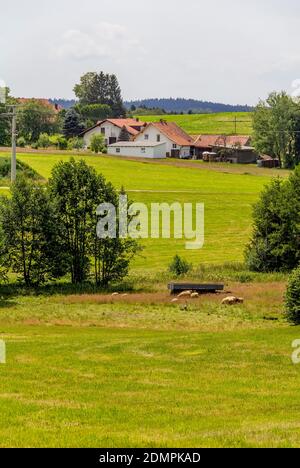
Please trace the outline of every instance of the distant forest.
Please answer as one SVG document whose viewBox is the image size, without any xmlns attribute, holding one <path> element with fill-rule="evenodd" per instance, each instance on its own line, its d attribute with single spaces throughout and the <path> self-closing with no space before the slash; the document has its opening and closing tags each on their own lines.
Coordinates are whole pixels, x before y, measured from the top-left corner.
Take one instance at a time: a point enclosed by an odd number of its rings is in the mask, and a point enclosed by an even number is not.
<svg viewBox="0 0 300 468">
<path fill-rule="evenodd" d="M 76 100 L 70 100 L 64 99 L 58 98 L 60 99 L 53 98 L 55 99 L 49 99 L 50 102 L 54 104 L 58 104 L 59 105 L 65 109 L 68 109 L 74 106 L 77 102 Z"/>
<path fill-rule="evenodd" d="M 176 98 L 178 99 L 170 98 L 165 98 L 159 99 L 153 98 L 155 99 L 148 99 L 133 101 L 128 101 L 124 103 L 127 109 L 131 109 L 133 105 L 137 109 L 144 107 L 154 109 L 162 109 L 166 111 L 166 113 L 208 113 L 231 112 L 249 112 L 254 111 L 252 107 L 245 105 L 230 105 L 190 99 Z"/>
<path fill-rule="evenodd" d="M 208 113 L 231 112 L 249 112 L 254 111 L 252 107 L 245 105 L 230 105 L 205 101 L 200 101 L 192 99 L 175 98 L 170 98 L 160 99 L 155 98 L 151 99 L 148 99 L 124 102 L 125 107 L 130 111 L 133 105 L 137 109 L 145 108 L 150 109 L 159 109 L 163 110 L 167 113 L 178 113 L 176 114 L 185 113 Z M 51 102 L 58 104 L 63 108 L 68 109 L 72 107 L 76 104 L 76 100 L 59 99 L 50 99 Z"/>
</svg>

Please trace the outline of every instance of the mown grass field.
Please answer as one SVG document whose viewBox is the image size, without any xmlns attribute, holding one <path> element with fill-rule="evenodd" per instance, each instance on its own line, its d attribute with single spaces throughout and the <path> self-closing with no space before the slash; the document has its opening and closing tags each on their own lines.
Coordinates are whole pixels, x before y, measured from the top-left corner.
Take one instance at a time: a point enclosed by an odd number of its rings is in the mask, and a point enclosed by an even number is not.
<svg viewBox="0 0 300 468">
<path fill-rule="evenodd" d="M 0 365 L 0 447 L 252 447 L 295 447 L 300 445 L 300 425 L 298 416 L 300 375 L 300 367 L 291 363 L 292 341 L 299 338 L 299 329 L 286 324 L 282 317 L 281 308 L 283 285 L 277 282 L 267 292 L 263 286 L 247 285 L 242 288 L 230 284 L 232 291 L 242 293 L 247 299 L 244 305 L 232 309 L 220 306 L 221 297 L 206 297 L 188 306 L 188 310 L 181 310 L 180 305 L 170 305 L 168 297 L 140 295 L 129 300 L 98 296 L 18 296 L 2 301 L 0 315 L 0 338 L 7 342 L 7 365 Z M 264 314 L 268 315 L 277 321 L 266 320 Z"/>
<path fill-rule="evenodd" d="M 252 135 L 252 113 L 218 113 L 216 114 L 205 114 L 183 115 L 171 115 L 149 116 L 139 116 L 140 119 L 147 122 L 153 122 L 158 121 L 163 118 L 164 120 L 176 122 L 180 126 L 188 133 L 192 135 L 201 134 L 234 134 L 235 132 L 242 135 Z M 237 119 L 237 126 L 235 127 L 234 119 Z"/>
<path fill-rule="evenodd" d="M 142 256 L 135 261 L 134 267 L 144 270 L 162 270 L 166 269 L 172 258 L 177 253 L 184 256 L 196 266 L 202 263 L 216 263 L 220 264 L 226 261 L 242 261 L 244 249 L 250 236 L 252 227 L 251 214 L 253 205 L 262 189 L 272 176 L 279 175 L 286 176 L 287 172 L 267 170 L 258 171 L 256 167 L 223 165 L 216 165 L 206 168 L 205 164 L 180 163 L 172 165 L 167 162 L 157 163 L 135 161 L 105 156 L 78 156 L 74 157 L 78 159 L 83 157 L 85 161 L 101 173 L 118 188 L 124 186 L 132 200 L 139 202 L 145 202 L 149 207 L 151 203 L 171 203 L 175 202 L 188 203 L 205 203 L 205 247 L 200 251 L 186 251 L 184 240 L 166 239 L 154 240 L 150 239 L 143 242 L 145 248 Z M 50 178 L 52 166 L 61 160 L 68 160 L 70 156 L 66 155 L 32 154 L 19 154 L 19 159 L 27 163 L 45 178 Z"/>
<path fill-rule="evenodd" d="M 244 247 L 251 233 L 251 206 L 257 199 L 261 190 L 273 175 L 287 176 L 287 172 L 264 170 L 260 172 L 254 167 L 197 164 L 180 162 L 153 163 L 100 156 L 83 156 L 86 160 L 119 188 L 124 185 L 134 200 L 150 203 L 154 201 L 206 202 L 206 244 L 202 251 L 186 252 L 182 241 L 145 241 L 144 257 L 136 261 L 128 283 L 134 287 L 126 296 L 113 297 L 108 293 L 69 289 L 66 285 L 45 288 L 39 291 L 26 291 L 16 285 L 0 286 L 0 338 L 7 344 L 7 363 L 0 366 L 0 447 L 300 447 L 299 405 L 300 367 L 291 363 L 292 342 L 300 337 L 300 328 L 288 325 L 283 314 L 283 298 L 287 276 L 251 274 L 236 263 L 222 267 L 221 263 L 242 260 Z M 172 303 L 165 286 L 172 277 L 165 272 L 171 257 L 177 252 L 194 262 L 194 270 L 187 280 L 226 282 L 224 295 L 204 296 L 199 299 Z M 54 164 L 62 159 L 67 161 L 68 155 L 20 154 L 19 158 L 26 162 L 45 178 L 49 177 Z M 244 304 L 230 308 L 221 305 L 222 298 L 230 293 L 245 298 Z"/>
</svg>

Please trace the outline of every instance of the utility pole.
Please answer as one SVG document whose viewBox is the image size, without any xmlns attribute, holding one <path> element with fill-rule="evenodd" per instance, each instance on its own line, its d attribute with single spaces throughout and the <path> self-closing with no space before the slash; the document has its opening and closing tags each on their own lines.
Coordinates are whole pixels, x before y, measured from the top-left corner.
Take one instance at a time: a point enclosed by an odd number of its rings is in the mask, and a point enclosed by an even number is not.
<svg viewBox="0 0 300 468">
<path fill-rule="evenodd" d="M 10 110 L 8 113 L 4 113 L 0 114 L 0 117 L 5 117 L 12 118 L 12 142 L 11 163 L 11 181 L 13 184 L 16 180 L 17 165 L 16 150 L 17 127 L 17 108 L 21 106 L 19 105 L 13 104 L 15 105 L 7 105 L 7 106 Z"/>
<path fill-rule="evenodd" d="M 17 121 L 16 105 L 12 105 L 14 106 L 11 106 L 12 110 L 12 145 L 11 166 L 11 181 L 13 184 L 16 180 L 17 163 L 16 156 L 16 143 L 17 131 L 16 127 L 17 127 L 16 121 Z"/>
</svg>

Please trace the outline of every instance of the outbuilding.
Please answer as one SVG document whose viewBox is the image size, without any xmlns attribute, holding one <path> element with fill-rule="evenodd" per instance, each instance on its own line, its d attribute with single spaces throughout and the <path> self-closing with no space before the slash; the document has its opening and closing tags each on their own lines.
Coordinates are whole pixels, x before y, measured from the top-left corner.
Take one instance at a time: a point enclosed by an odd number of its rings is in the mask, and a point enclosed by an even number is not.
<svg viewBox="0 0 300 468">
<path fill-rule="evenodd" d="M 136 141 L 127 141 L 125 142 L 120 142 L 112 144 L 108 146 L 108 154 L 115 156 L 122 156 L 138 158 L 159 159 L 166 159 L 166 144 L 164 143 L 146 141 L 142 142 Z"/>
</svg>

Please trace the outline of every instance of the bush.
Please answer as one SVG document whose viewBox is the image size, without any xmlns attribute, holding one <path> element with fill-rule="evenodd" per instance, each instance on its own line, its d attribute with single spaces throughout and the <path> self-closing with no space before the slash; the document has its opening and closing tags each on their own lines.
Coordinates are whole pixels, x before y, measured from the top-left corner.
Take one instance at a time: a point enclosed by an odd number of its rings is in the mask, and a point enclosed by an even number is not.
<svg viewBox="0 0 300 468">
<path fill-rule="evenodd" d="M 84 141 L 82 138 L 76 137 L 71 139 L 68 142 L 68 148 L 69 150 L 73 150 L 75 149 L 78 151 L 83 149 L 85 145 Z"/>
<path fill-rule="evenodd" d="M 171 263 L 169 267 L 169 271 L 177 277 L 182 276 L 186 274 L 191 271 L 192 267 L 192 265 L 190 264 L 185 260 L 180 257 L 181 256 L 176 255 Z"/>
<path fill-rule="evenodd" d="M 34 142 L 36 143 L 32 143 L 31 146 L 32 149 L 39 149 L 39 145 L 38 142 Z"/>
<path fill-rule="evenodd" d="M 47 133 L 43 133 L 39 135 L 38 143 L 39 147 L 44 148 L 48 148 L 50 145 L 50 139 L 48 134 Z"/>
<path fill-rule="evenodd" d="M 103 150 L 105 146 L 104 143 L 104 138 L 102 134 L 96 134 L 98 135 L 93 135 L 90 142 L 90 149 L 97 154 Z"/>
<path fill-rule="evenodd" d="M 66 138 L 62 137 L 59 137 L 58 140 L 58 146 L 59 150 L 67 150 L 68 146 L 68 142 Z"/>
<path fill-rule="evenodd" d="M 42 178 L 36 171 L 25 163 L 21 161 L 17 160 L 17 174 L 18 176 L 22 174 L 28 178 L 28 179 L 37 180 L 41 180 Z M 11 159 L 9 158 L 1 158 L 0 161 L 0 179 L 5 179 L 10 178 L 11 172 Z"/>
<path fill-rule="evenodd" d="M 17 146 L 21 148 L 24 148 L 26 145 L 26 141 L 24 137 L 19 137 L 17 140 Z"/>
<path fill-rule="evenodd" d="M 289 278 L 286 294 L 285 301 L 285 312 L 288 320 L 292 323 L 296 325 L 300 325 L 300 267 L 299 267 L 293 271 Z"/>
<path fill-rule="evenodd" d="M 51 146 L 56 147 L 54 148 L 58 148 L 59 144 L 59 140 L 61 137 L 61 135 L 59 134 L 54 134 L 49 137 L 50 145 Z"/>
<path fill-rule="evenodd" d="M 245 258 L 247 267 L 252 271 L 261 272 L 278 272 L 291 271 L 299 264 L 300 256 L 300 186 L 300 168 L 298 168 L 288 181 L 283 181 L 278 178 L 272 181 L 263 192 L 259 201 L 254 208 L 254 230 L 250 245 L 246 248 Z"/>
</svg>

